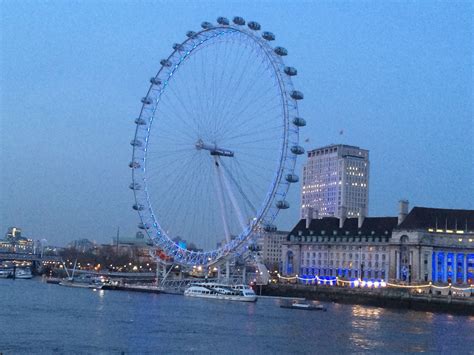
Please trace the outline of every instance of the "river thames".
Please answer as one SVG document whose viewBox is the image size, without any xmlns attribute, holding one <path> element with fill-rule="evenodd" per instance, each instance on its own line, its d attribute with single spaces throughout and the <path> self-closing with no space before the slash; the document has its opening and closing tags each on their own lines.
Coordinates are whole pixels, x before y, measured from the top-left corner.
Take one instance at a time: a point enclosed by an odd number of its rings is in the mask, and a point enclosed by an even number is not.
<svg viewBox="0 0 474 355">
<path fill-rule="evenodd" d="M 409 352 L 433 352 L 474 354 L 474 317 L 390 309 L 352 305 L 326 304 L 328 312 L 309 312 L 280 308 L 278 299 L 260 299 L 255 303 L 245 303 L 191 298 L 175 295 L 138 293 L 70 288 L 45 283 L 38 280 L 11 280 L 1 279 L 0 284 L 0 353 L 8 354 L 57 353 L 119 353 L 132 354 L 155 353 L 211 353 L 230 354 L 251 353 L 266 354 L 384 352 L 390 353 Z"/>
</svg>

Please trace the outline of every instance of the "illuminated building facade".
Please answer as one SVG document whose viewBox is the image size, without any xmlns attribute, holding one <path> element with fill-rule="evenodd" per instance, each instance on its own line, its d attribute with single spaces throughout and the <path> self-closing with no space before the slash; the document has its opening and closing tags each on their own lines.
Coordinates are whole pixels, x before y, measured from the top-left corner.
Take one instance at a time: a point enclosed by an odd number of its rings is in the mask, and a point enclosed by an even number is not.
<svg viewBox="0 0 474 355">
<path fill-rule="evenodd" d="M 430 281 L 434 283 L 455 284 L 474 284 L 474 210 L 437 209 L 433 208 L 414 207 L 408 215 L 401 222 L 392 235 L 391 246 L 391 253 L 390 278 L 403 281 L 414 282 L 423 282 Z"/>
<path fill-rule="evenodd" d="M 34 251 L 34 244 L 33 240 L 23 237 L 21 233 L 21 229 L 17 227 L 9 227 L 5 236 L 4 240 L 0 240 L 0 252 L 19 253 L 28 254 L 32 254 Z"/>
<path fill-rule="evenodd" d="M 302 218 L 289 234 L 282 247 L 283 276 L 297 275 L 301 276 L 336 277 L 347 279 L 387 280 L 396 282 L 417 283 L 433 282 L 435 284 L 474 284 L 474 210 L 461 210 L 414 207 L 408 214 L 408 201 L 400 201 L 400 212 L 398 217 L 373 217 L 343 218 L 325 217 L 320 219 Z"/>
<path fill-rule="evenodd" d="M 346 218 L 324 217 L 320 219 L 302 219 L 290 233 L 282 247 L 283 259 L 283 275 L 290 275 L 297 274 L 304 277 L 338 277 L 346 279 L 361 278 L 386 280 L 389 272 L 390 239 L 393 230 L 397 223 L 397 217 L 361 217 L 359 218 Z"/>
<path fill-rule="evenodd" d="M 309 213 L 311 218 L 334 217 L 356 217 L 360 214 L 367 215 L 368 207 L 369 163 L 369 151 L 358 147 L 340 144 L 327 146 L 308 151 L 308 158 L 306 163 L 303 167 L 303 174 L 301 197 L 301 218 L 305 218 Z"/>
</svg>

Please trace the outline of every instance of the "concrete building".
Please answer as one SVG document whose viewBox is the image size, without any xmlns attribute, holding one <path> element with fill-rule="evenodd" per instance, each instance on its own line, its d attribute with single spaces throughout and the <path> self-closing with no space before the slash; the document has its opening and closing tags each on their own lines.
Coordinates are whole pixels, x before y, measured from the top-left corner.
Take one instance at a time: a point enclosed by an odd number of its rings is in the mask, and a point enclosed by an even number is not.
<svg viewBox="0 0 474 355">
<path fill-rule="evenodd" d="M 273 232 L 265 232 L 258 240 L 259 252 L 266 266 L 269 271 L 281 271 L 282 263 L 282 245 L 287 239 L 289 232 L 285 231 L 277 231 Z"/>
<path fill-rule="evenodd" d="M 325 146 L 307 152 L 308 159 L 303 168 L 301 198 L 301 219 L 310 214 L 310 218 L 337 217 L 345 216 L 350 217 L 356 217 L 360 214 L 367 215 L 368 208 L 369 164 L 369 151 L 358 147 L 340 144 Z"/>
</svg>

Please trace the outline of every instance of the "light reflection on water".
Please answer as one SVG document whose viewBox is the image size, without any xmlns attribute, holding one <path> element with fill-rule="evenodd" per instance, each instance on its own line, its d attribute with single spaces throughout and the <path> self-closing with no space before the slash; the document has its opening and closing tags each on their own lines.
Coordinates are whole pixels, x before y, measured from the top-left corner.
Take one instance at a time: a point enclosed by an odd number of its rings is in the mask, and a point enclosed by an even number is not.
<svg viewBox="0 0 474 355">
<path fill-rule="evenodd" d="M 350 334 L 349 338 L 355 347 L 367 350 L 372 348 L 381 346 L 380 342 L 367 336 L 368 332 L 372 333 L 377 331 L 380 327 L 379 320 L 384 310 L 381 308 L 367 307 L 365 306 L 355 305 L 351 307 L 351 319 L 352 331 Z"/>
<path fill-rule="evenodd" d="M 0 280 L 0 293 L 2 300 L 0 311 L 0 353 L 72 353 L 144 353 L 148 352 L 171 353 L 211 353 L 217 349 L 227 349 L 221 353 L 253 353 L 266 354 L 379 352 L 397 353 L 402 352 L 433 352 L 470 353 L 474 331 L 474 318 L 435 313 L 385 309 L 358 305 L 326 304 L 328 312 L 311 312 L 279 308 L 280 302 L 274 299 L 261 299 L 256 303 L 249 304 L 187 298 L 182 296 L 145 294 L 98 290 L 77 289 L 46 284 L 33 280 Z"/>
</svg>

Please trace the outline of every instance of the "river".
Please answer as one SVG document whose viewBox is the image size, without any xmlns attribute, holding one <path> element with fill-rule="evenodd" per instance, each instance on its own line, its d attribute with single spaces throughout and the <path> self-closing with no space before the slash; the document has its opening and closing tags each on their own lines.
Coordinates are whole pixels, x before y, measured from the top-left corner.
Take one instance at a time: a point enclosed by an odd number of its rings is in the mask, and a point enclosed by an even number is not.
<svg viewBox="0 0 474 355">
<path fill-rule="evenodd" d="M 109 291 L 72 288 L 43 283 L 40 279 L 26 280 L 0 279 L 0 353 L 8 354 L 93 353 L 141 354 L 150 353 L 168 354 L 172 353 L 269 354 L 383 352 L 391 353 L 408 352 L 434 352 L 474 354 L 474 317 L 404 310 L 396 310 L 354 305 L 326 304 L 328 312 L 312 312 L 279 308 L 279 300 L 262 298 L 255 303 L 245 303 L 189 298 L 177 295 L 135 293 L 120 291 Z"/>
</svg>

